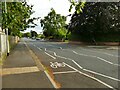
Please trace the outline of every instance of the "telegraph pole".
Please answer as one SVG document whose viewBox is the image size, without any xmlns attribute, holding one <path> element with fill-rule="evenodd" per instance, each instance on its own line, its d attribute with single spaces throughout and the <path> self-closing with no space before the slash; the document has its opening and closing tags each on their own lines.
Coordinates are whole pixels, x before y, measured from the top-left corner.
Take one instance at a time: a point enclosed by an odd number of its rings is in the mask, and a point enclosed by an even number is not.
<svg viewBox="0 0 120 90">
<path fill-rule="evenodd" d="M 7 34 L 6 38 L 7 50 L 7 55 L 9 55 L 10 49 L 9 51 L 9 46 L 8 33 L 8 29 L 6 27 L 6 36 Z M 5 1 L 5 12 L 7 15 L 7 7 L 6 0 Z M 7 23 L 7 17 L 6 19 L 6 25 Z"/>
</svg>

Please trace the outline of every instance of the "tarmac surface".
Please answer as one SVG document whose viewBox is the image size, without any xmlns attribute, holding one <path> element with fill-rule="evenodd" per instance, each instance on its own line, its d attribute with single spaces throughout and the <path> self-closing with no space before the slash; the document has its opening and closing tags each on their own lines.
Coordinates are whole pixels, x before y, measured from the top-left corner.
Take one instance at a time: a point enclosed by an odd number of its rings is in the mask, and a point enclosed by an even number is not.
<svg viewBox="0 0 120 90">
<path fill-rule="evenodd" d="M 5 62 L 3 66 L 3 88 L 107 88 L 105 89 L 110 88 L 114 90 L 119 88 L 120 79 L 119 74 L 120 64 L 118 47 L 106 46 L 87 46 L 73 45 L 65 43 L 59 42 L 52 42 L 41 40 L 33 40 L 24 38 L 21 41 L 11 53 L 10 55 Z M 37 58 L 37 63 L 34 59 L 30 53 L 29 48 L 32 52 Z M 40 62 L 41 64 L 36 64 Z M 42 64 L 43 66 L 38 66 Z"/>
</svg>

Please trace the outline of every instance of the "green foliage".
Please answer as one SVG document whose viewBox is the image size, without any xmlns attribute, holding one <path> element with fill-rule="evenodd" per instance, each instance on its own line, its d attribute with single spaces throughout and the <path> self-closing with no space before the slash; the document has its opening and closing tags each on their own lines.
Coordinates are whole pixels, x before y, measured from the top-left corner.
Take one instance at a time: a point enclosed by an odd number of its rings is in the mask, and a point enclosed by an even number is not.
<svg viewBox="0 0 120 90">
<path fill-rule="evenodd" d="M 0 28 L 2 24 L 2 2 L 0 2 Z"/>
<path fill-rule="evenodd" d="M 43 27 L 44 32 L 43 33 L 45 36 L 46 37 L 52 36 L 54 38 L 62 38 L 64 35 L 66 28 L 65 30 L 66 23 L 65 25 L 66 17 L 64 16 L 59 15 L 61 14 L 56 14 L 55 10 L 53 9 L 51 9 L 51 13 L 50 11 L 46 17 L 44 17 L 44 19 L 41 19 L 40 24 L 41 22 L 41 26 Z"/>
<path fill-rule="evenodd" d="M 5 11 L 5 2 L 2 2 L 2 28 L 4 29 L 8 28 L 9 32 L 9 34 L 14 35 L 19 35 L 20 33 L 20 31 L 26 30 L 24 29 L 31 27 L 33 27 L 37 24 L 34 24 L 33 20 L 37 19 L 39 18 L 31 18 L 30 20 L 30 15 L 34 13 L 32 10 L 32 7 L 34 7 L 26 4 L 28 3 L 24 2 L 7 2 L 6 5 L 7 6 Z M 29 25 L 32 24 L 32 26 Z"/>
<path fill-rule="evenodd" d="M 120 33 L 120 27 L 119 29 L 120 25 L 119 12 L 120 11 L 119 4 L 118 2 L 87 2 L 84 4 L 84 8 L 80 9 L 83 11 L 79 13 L 77 12 L 78 10 L 76 9 L 75 13 L 72 15 L 71 22 L 69 25 L 69 32 L 71 32 L 73 34 L 79 35 L 80 39 L 81 37 L 83 41 L 85 39 L 92 42 L 93 41 L 97 41 L 98 36 L 99 36 L 99 38 L 101 33 L 105 33 L 108 34 L 112 32 L 119 33 Z M 77 8 L 78 6 L 78 4 L 74 6 Z M 81 2 L 78 3 L 81 5 Z"/>
<path fill-rule="evenodd" d="M 39 38 L 43 39 L 44 38 L 46 37 L 42 34 L 41 34 Z"/>
<path fill-rule="evenodd" d="M 37 32 L 31 30 L 30 34 L 31 32 L 31 37 L 37 37 L 38 36 Z"/>
<path fill-rule="evenodd" d="M 76 11 L 78 15 L 80 13 L 81 13 L 83 8 L 84 8 L 86 2 L 80 2 L 73 0 L 69 0 L 69 1 L 71 4 L 69 10 L 70 13 L 72 9 L 74 6 Z"/>
<path fill-rule="evenodd" d="M 26 37 L 31 37 L 31 33 L 29 32 L 25 33 L 21 36 Z"/>
</svg>

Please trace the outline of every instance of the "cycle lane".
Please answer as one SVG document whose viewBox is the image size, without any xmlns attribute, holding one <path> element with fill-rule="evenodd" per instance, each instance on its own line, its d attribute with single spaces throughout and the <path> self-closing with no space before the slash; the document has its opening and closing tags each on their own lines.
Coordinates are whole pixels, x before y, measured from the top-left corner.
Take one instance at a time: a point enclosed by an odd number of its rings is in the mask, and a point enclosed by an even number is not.
<svg viewBox="0 0 120 90">
<path fill-rule="evenodd" d="M 40 52 L 37 48 L 33 47 L 35 48 L 33 49 L 37 56 L 41 58 L 42 57 L 41 61 L 43 65 L 47 67 L 49 71 L 50 68 L 50 72 L 51 70 L 53 75 L 54 75 L 55 80 L 59 82 L 60 83 L 62 88 L 85 88 L 83 87 L 90 88 L 94 88 L 92 87 L 97 88 L 106 88 L 106 86 L 98 82 L 97 82 L 94 80 L 79 73 L 75 70 L 74 70 L 71 68 L 67 66 L 63 67 L 59 67 L 59 66 L 58 64 L 58 68 L 53 68 L 50 66 L 51 64 L 50 62 L 54 63 L 56 62 L 61 63 L 63 62 L 68 64 L 68 61 L 64 60 L 65 59 L 58 58 L 54 59 L 49 56 L 45 55 L 45 53 L 40 53 Z M 92 84 L 90 83 L 91 81 L 92 83 Z M 70 60 L 69 62 L 71 62 Z M 66 78 L 67 77 L 69 78 Z"/>
</svg>

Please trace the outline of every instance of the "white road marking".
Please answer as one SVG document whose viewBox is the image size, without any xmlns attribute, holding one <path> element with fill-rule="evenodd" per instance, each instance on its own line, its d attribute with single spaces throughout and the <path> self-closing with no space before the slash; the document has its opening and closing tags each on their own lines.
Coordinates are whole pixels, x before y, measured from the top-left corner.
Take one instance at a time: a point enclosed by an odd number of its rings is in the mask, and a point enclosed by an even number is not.
<svg viewBox="0 0 120 90">
<path fill-rule="evenodd" d="M 56 83 L 48 73 L 42 63 L 39 61 L 40 64 L 45 71 L 44 72 L 52 84 L 54 88 L 58 89 L 59 88 Z M 28 45 L 24 42 L 24 43 L 29 50 L 33 53 L 33 51 L 29 49 Z"/>
<path fill-rule="evenodd" d="M 50 51 L 54 53 L 53 59 L 54 58 L 55 60 L 55 57 L 54 56 L 58 57 L 61 58 L 65 59 L 70 60 L 75 63 L 78 67 L 79 65 L 79 69 L 80 68 L 85 71 L 90 72 L 94 74 L 108 78 L 116 81 L 120 81 L 120 80 L 106 75 L 100 73 L 90 70 L 84 68 L 78 64 L 76 64 L 76 62 L 74 62 L 76 60 L 72 60 L 72 59 L 60 56 L 58 56 L 54 51 Z M 50 55 L 50 57 L 52 56 L 49 54 L 48 53 L 46 54 Z M 90 56 L 93 57 L 98 57 L 96 56 Z M 74 51 L 72 51 L 75 53 L 78 53 Z M 89 56 L 91 55 L 86 55 Z M 47 49 L 47 51 L 48 51 L 48 50 Z"/>
<path fill-rule="evenodd" d="M 62 49 L 62 47 L 59 48 Z"/>
<path fill-rule="evenodd" d="M 53 56 L 46 52 L 44 53 L 54 59 L 55 59 L 57 58 Z"/>
<path fill-rule="evenodd" d="M 109 88 L 114 89 L 112 90 L 117 90 L 115 88 L 100 80 L 94 77 L 82 72 L 71 66 L 65 63 L 67 66 L 81 74 L 92 79 L 97 81 L 102 84 L 108 87 Z"/>
<path fill-rule="evenodd" d="M 55 82 L 54 80 L 53 82 L 53 80 L 47 72 L 46 70 L 44 71 L 46 75 L 52 84 L 56 89 L 58 88 Z"/>
<path fill-rule="evenodd" d="M 55 52 L 54 51 L 54 55 L 57 56 Z"/>
<path fill-rule="evenodd" d="M 46 52 L 46 47 L 45 50 Z"/>
<path fill-rule="evenodd" d="M 119 57 L 120 57 L 120 56 L 111 54 L 109 53 L 98 51 L 85 49 L 86 48 L 82 48 L 82 50 L 84 50 L 94 52 L 105 54 L 110 56 Z"/>
<path fill-rule="evenodd" d="M 77 71 L 65 71 L 63 72 L 53 72 L 53 74 L 63 74 L 72 73 L 79 72 Z"/>
<path fill-rule="evenodd" d="M 120 81 L 120 80 L 106 75 L 100 73 L 90 70 L 84 68 L 77 63 L 76 64 L 75 60 L 64 57 L 59 56 L 54 52 L 56 56 L 57 57 L 70 60 L 73 62 L 75 63 L 73 64 L 75 64 L 81 69 L 85 71 L 90 72 L 94 74 L 108 78 L 116 81 Z"/>
<path fill-rule="evenodd" d="M 78 55 L 89 57 L 93 57 L 96 58 L 105 62 L 116 66 L 120 66 L 119 64 L 116 64 L 109 61 L 100 57 L 91 55 L 82 54 L 75 52 L 77 51 L 72 50 L 73 52 L 74 53 Z"/>
<path fill-rule="evenodd" d="M 39 48 L 37 49 L 41 50 L 43 49 Z"/>
<path fill-rule="evenodd" d="M 79 64 L 74 61 L 76 60 L 71 60 L 81 69 L 83 69 L 83 67 L 79 65 Z"/>
<path fill-rule="evenodd" d="M 41 50 L 38 46 L 37 49 Z"/>
<path fill-rule="evenodd" d="M 93 57 L 97 57 L 98 56 L 89 55 L 78 53 L 76 51 L 72 50 L 72 52 L 78 55 L 85 56 Z"/>
<path fill-rule="evenodd" d="M 110 64 L 117 66 L 120 66 L 119 64 L 116 64 L 102 58 L 97 56 L 91 55 L 82 54 L 78 53 L 77 52 L 73 50 L 68 50 L 71 51 L 76 54 L 79 55 L 84 56 L 88 57 L 86 56 L 91 57 L 98 58 L 98 59 Z M 67 50 L 66 49 L 62 49 L 63 48 L 62 47 L 58 47 L 60 48 L 63 50 Z M 106 54 L 110 55 L 112 54 L 105 53 Z M 54 45 L 49 45 L 52 46 Z M 55 55 L 55 54 L 54 53 L 54 55 Z M 114 55 L 112 55 L 112 56 L 113 56 Z M 62 56 L 62 58 L 63 58 L 63 57 Z M 78 66 L 79 66 L 79 65 L 78 64 Z"/>
<path fill-rule="evenodd" d="M 85 71 L 98 75 L 111 79 L 116 81 L 120 81 L 120 80 L 106 75 L 92 71 L 87 69 L 82 69 Z"/>
<path fill-rule="evenodd" d="M 61 62 L 50 62 L 51 65 L 49 65 L 53 68 L 59 68 L 57 67 L 61 68 L 59 67 L 65 67 L 65 66 L 64 62 L 59 63 Z"/>
</svg>

